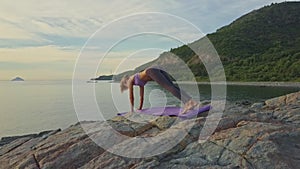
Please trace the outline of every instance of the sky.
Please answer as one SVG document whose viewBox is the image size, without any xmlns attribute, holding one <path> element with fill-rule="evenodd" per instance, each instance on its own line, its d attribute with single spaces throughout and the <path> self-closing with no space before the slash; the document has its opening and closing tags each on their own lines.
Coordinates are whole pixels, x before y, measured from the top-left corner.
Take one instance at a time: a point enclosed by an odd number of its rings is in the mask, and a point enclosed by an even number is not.
<svg viewBox="0 0 300 169">
<path fill-rule="evenodd" d="M 103 0 L 63 0 L 42 1 L 38 0 L 26 0 L 20 1 L 0 0 L 0 80 L 10 80 L 19 75 L 26 80 L 55 80 L 72 79 L 74 71 L 80 69 L 81 78 L 86 79 L 105 74 L 117 73 L 134 68 L 159 56 L 159 54 L 186 43 L 190 43 L 200 38 L 208 33 L 212 33 L 247 13 L 273 3 L 284 2 L 280 0 L 197 0 L 181 1 L 177 0 L 169 1 L 154 0 L 148 1 L 132 0 L 128 1 L 120 0 L 107 1 Z"/>
</svg>

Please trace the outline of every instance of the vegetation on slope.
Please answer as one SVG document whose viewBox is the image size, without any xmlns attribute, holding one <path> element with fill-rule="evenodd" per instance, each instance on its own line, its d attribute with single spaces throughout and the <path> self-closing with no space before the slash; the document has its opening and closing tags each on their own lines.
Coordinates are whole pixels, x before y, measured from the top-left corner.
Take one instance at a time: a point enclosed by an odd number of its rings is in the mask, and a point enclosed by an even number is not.
<svg viewBox="0 0 300 169">
<path fill-rule="evenodd" d="M 236 81 L 300 81 L 300 2 L 285 2 L 278 4 L 273 4 L 254 11 L 238 19 L 231 24 L 220 29 L 215 33 L 207 35 L 220 56 L 225 69 L 227 80 Z M 178 56 L 188 63 L 193 59 L 195 54 L 186 45 L 169 51 Z M 207 77 L 207 75 L 203 68 L 196 68 L 200 65 L 189 65 L 197 77 L 198 76 Z"/>
<path fill-rule="evenodd" d="M 284 2 L 277 4 L 273 4 L 251 12 L 243 16 L 232 23 L 222 28 L 218 29 L 215 33 L 209 34 L 204 38 L 187 45 L 176 48 L 169 51 L 177 56 L 185 62 L 191 69 L 198 80 L 207 80 L 208 76 L 205 68 L 193 51 L 188 46 L 195 45 L 201 46 L 207 37 L 214 46 L 219 55 L 224 66 L 227 80 L 232 81 L 300 81 L 300 2 Z M 159 62 L 162 57 L 169 52 L 164 52 L 155 62 Z M 135 72 L 149 65 L 149 63 L 137 68 Z"/>
</svg>

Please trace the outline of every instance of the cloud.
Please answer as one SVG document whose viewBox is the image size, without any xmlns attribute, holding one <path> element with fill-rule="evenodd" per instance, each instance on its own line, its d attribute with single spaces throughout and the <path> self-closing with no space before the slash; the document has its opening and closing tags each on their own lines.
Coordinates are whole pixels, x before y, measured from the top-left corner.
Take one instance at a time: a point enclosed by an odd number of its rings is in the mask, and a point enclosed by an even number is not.
<svg viewBox="0 0 300 169">
<path fill-rule="evenodd" d="M 27 40 L 32 38 L 32 35 L 27 32 L 27 31 L 17 27 L 16 26 L 9 23 L 7 23 L 3 20 L 0 20 L 0 35 L 1 39 L 18 39 Z"/>
<path fill-rule="evenodd" d="M 31 44 L 36 47 L 38 41 L 41 46 L 46 45 L 69 46 L 77 46 L 82 44 L 82 39 L 86 39 L 104 25 L 115 19 L 136 13 L 145 12 L 166 12 L 186 19 L 201 29 L 204 33 L 213 32 L 221 26 L 224 26 L 240 16 L 256 8 L 275 2 L 279 2 L 283 0 L 251 0 L 247 1 L 233 0 L 208 0 L 176 1 L 147 1 L 143 2 L 136 0 L 125 2 L 121 0 L 109 1 L 88 0 L 84 2 L 78 0 L 70 1 L 61 1 L 57 0 L 41 2 L 37 0 L 32 0 L 20 1 L 17 6 L 14 2 L 7 0 L 2 0 L 0 7 L 0 38 L 5 39 L 22 40 L 26 39 L 29 42 L 16 43 L 16 47 L 20 47 L 23 43 L 25 47 Z M 113 36 L 118 33 L 116 29 L 106 36 Z M 166 24 L 173 21 L 157 20 L 162 24 Z M 7 41 L 7 47 L 11 47 L 13 41 Z M 175 27 L 170 27 L 170 31 L 174 31 Z M 5 47 L 5 44 L 2 42 L 0 47 Z M 134 28 L 137 32 L 140 28 Z M 77 43 L 81 37 L 80 44 Z M 131 29 L 127 27 L 124 29 Z M 187 36 L 194 36 L 193 34 Z"/>
<path fill-rule="evenodd" d="M 250 0 L 246 1 L 236 0 L 198 0 L 182 1 L 178 0 L 170 1 L 163 1 L 159 0 L 147 1 L 133 0 L 129 1 L 117 0 L 110 1 L 100 0 L 88 0 L 84 1 L 78 0 L 67 1 L 55 0 L 50 1 L 30 0 L 16 2 L 9 0 L 1 0 L 0 5 L 0 59 L 1 65 L 11 69 L 5 71 L 1 69 L 1 76 L 10 76 L 13 74 L 12 70 L 21 68 L 33 78 L 38 78 L 41 74 L 36 72 L 48 73 L 49 77 L 53 76 L 70 78 L 72 73 L 71 68 L 81 48 L 92 34 L 99 29 L 103 29 L 105 25 L 121 17 L 137 13 L 150 12 L 159 12 L 171 14 L 185 19 L 205 33 L 213 32 L 219 28 L 228 24 L 239 17 L 253 10 L 272 3 L 273 2 L 283 2 L 283 0 Z M 103 54 L 107 48 L 119 41 L 123 31 L 127 31 L 133 35 L 144 30 L 154 30 L 159 33 L 169 36 L 169 38 L 161 37 L 150 38 L 146 35 L 135 37 L 129 37 L 111 51 L 113 56 L 107 62 L 102 72 L 109 72 L 110 67 L 115 67 L 124 57 L 142 49 L 151 48 L 157 48 L 165 50 L 182 45 L 169 39 L 172 35 L 180 37 L 186 42 L 191 42 L 201 37 L 198 32 L 189 31 L 185 26 L 177 20 L 171 17 L 162 19 L 151 20 L 152 15 L 147 17 L 141 17 L 130 22 L 121 22 L 113 27 L 109 27 L 103 35 L 98 37 L 96 36 L 86 48 L 89 53 L 94 53 L 88 57 L 90 63 L 94 62 L 95 56 Z M 145 56 L 131 61 L 133 67 L 147 61 Z M 37 65 L 44 65 L 44 70 L 43 68 Z M 51 74 L 51 69 L 56 75 Z M 34 64 L 37 70 L 33 70 Z M 143 52 L 138 55 L 144 56 Z"/>
<path fill-rule="evenodd" d="M 21 31 L 19 34 L 23 34 L 29 42 L 16 44 L 16 48 L 23 44 L 26 46 L 34 41 L 41 42 L 41 45 L 53 44 L 54 41 L 58 43 L 53 45 L 64 46 L 68 46 L 75 42 L 74 46 L 78 45 L 75 39 L 84 38 L 86 39 L 105 24 L 115 19 L 129 15 L 134 13 L 154 11 L 160 12 L 164 12 L 163 8 L 167 7 L 172 9 L 181 4 L 177 2 L 167 3 L 169 2 L 151 1 L 142 3 L 136 0 L 124 3 L 124 1 L 101 1 L 89 0 L 84 3 L 81 1 L 69 1 L 71 2 L 55 0 L 50 2 L 46 1 L 42 2 L 34 0 L 30 0 L 19 2 L 17 6 L 12 2 L 7 0 L 1 1 L 0 10 L 1 18 L 0 25 L 6 24 L 6 27 L 12 27 Z M 20 39 L 21 36 L 14 36 L 14 31 L 6 32 L 6 37 L 2 37 L 2 39 Z M 107 36 L 113 36 L 115 32 L 112 29 L 112 33 Z M 11 42 L 8 42 L 7 46 L 11 47 Z M 6 46 L 2 43 L 1 48 Z"/>
<path fill-rule="evenodd" d="M 32 19 L 31 24 L 29 24 L 27 29 L 30 30 L 43 30 L 37 33 L 39 33 L 56 35 L 65 36 L 87 37 L 91 35 L 91 34 L 101 27 L 102 23 L 102 21 L 96 18 L 80 18 L 54 17 L 42 17 L 40 18 Z"/>
<path fill-rule="evenodd" d="M 14 43 L 16 48 L 30 46 L 30 45 L 35 46 L 55 45 L 60 46 L 82 46 L 91 34 L 101 27 L 101 21 L 93 18 L 86 19 L 60 18 L 47 17 L 43 18 L 36 19 L 30 18 L 24 19 L 21 21 L 9 21 L 4 19 L 0 20 L 0 25 L 4 25 L 5 27 L 0 28 L 4 30 L 0 33 L 4 35 L 0 37 L 0 47 L 12 47 Z"/>
<path fill-rule="evenodd" d="M 32 39 L 12 39 L 12 37 L 8 37 L 8 39 L 0 39 L 0 48 L 12 48 L 29 47 L 36 47 L 41 46 L 49 44 L 44 42 L 34 40 Z"/>
<path fill-rule="evenodd" d="M 84 45 L 88 38 L 86 37 L 74 36 L 68 35 L 70 36 L 65 36 L 53 34 L 38 33 L 38 35 L 42 38 L 47 40 L 47 42 L 40 45 L 43 45 L 41 46 L 48 45 L 53 45 L 63 47 L 76 47 L 78 49 Z"/>
<path fill-rule="evenodd" d="M 61 50 L 59 47 L 55 46 L 41 46 L 37 47 L 33 47 L 17 48 L 18 49 L 10 48 L 0 48 L 0 61 L 5 62 L 11 62 L 28 63 L 43 62 L 47 62 L 61 60 L 69 60 L 74 61 L 77 56 L 79 51 L 73 50 L 74 51 Z"/>
</svg>

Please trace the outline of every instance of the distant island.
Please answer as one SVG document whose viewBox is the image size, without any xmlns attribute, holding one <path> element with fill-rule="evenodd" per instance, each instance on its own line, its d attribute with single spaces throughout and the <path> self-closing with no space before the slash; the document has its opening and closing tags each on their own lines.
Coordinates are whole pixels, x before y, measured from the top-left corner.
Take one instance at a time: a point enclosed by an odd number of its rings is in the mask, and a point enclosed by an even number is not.
<svg viewBox="0 0 300 169">
<path fill-rule="evenodd" d="M 113 75 L 104 75 L 100 76 L 96 78 L 91 78 L 90 80 L 96 81 L 101 80 L 112 80 L 113 79 Z"/>
<path fill-rule="evenodd" d="M 12 81 L 24 81 L 24 79 L 20 77 L 17 77 L 11 80 Z"/>
</svg>

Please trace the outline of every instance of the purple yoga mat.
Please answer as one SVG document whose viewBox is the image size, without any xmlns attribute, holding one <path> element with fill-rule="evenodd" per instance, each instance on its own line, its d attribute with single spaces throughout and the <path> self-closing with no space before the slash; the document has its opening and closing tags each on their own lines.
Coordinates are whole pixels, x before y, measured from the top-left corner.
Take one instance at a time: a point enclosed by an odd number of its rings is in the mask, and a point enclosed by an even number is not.
<svg viewBox="0 0 300 169">
<path fill-rule="evenodd" d="M 212 108 L 211 107 L 209 104 L 198 109 L 189 110 L 186 114 L 178 114 L 184 109 L 180 107 L 156 107 L 139 110 L 136 112 L 148 115 L 159 116 L 177 116 L 181 118 L 192 118 L 196 116 L 201 113 L 208 111 Z M 124 113 L 119 113 L 116 115 L 121 116 L 122 116 L 126 114 L 128 112 L 122 112 Z"/>
</svg>

